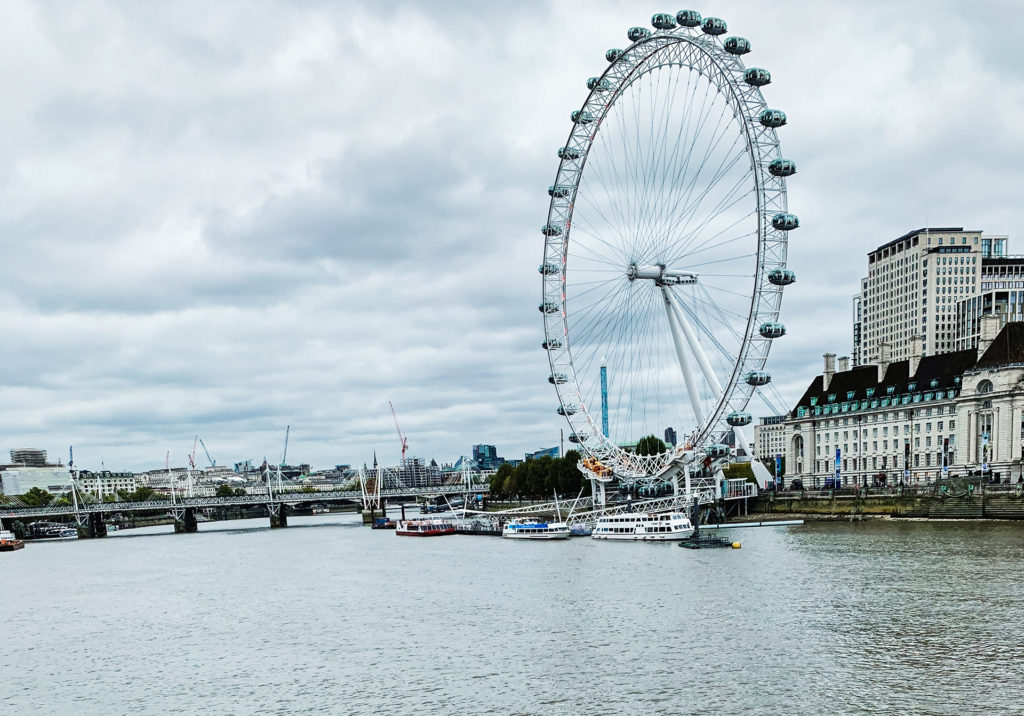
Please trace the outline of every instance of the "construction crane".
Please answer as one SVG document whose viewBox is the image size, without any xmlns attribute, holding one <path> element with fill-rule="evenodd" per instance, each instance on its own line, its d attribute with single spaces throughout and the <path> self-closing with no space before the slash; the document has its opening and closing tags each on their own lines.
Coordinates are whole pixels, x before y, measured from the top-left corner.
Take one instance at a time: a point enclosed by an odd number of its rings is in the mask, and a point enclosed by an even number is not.
<svg viewBox="0 0 1024 716">
<path fill-rule="evenodd" d="M 188 460 L 191 471 L 195 469 L 195 464 L 194 460 L 196 451 L 198 446 L 198 435 L 196 435 L 194 441 L 193 450 L 188 456 Z"/>
<path fill-rule="evenodd" d="M 396 430 L 400 439 L 401 449 L 401 464 L 405 466 L 405 458 L 408 446 L 406 436 L 402 434 L 398 421 L 396 412 L 391 401 L 388 402 L 392 412 Z"/>
<path fill-rule="evenodd" d="M 201 438 L 199 438 L 199 442 L 209 462 L 211 467 L 216 467 L 216 462 L 211 456 L 205 444 Z"/>
</svg>

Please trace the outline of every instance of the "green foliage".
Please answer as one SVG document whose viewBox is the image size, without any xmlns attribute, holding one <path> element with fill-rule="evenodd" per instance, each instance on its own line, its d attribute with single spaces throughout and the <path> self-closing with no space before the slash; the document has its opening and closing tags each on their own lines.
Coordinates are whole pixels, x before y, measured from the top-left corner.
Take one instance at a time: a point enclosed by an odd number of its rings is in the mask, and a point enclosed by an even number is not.
<svg viewBox="0 0 1024 716">
<path fill-rule="evenodd" d="M 312 486 L 307 485 L 303 485 L 300 491 L 304 493 L 310 493 L 317 492 L 316 488 Z"/>
<path fill-rule="evenodd" d="M 513 467 L 507 463 L 503 463 L 490 478 L 489 490 L 492 497 L 502 497 L 508 495 L 508 480 L 513 471 Z"/>
<path fill-rule="evenodd" d="M 142 502 L 156 500 L 167 499 L 166 497 L 157 493 L 151 487 L 145 486 L 141 486 L 133 492 L 122 490 L 117 491 L 118 496 L 122 501 L 135 502 Z"/>
<path fill-rule="evenodd" d="M 733 463 L 723 469 L 723 474 L 726 479 L 753 479 L 754 475 L 751 465 L 747 462 L 741 463 Z"/>
<path fill-rule="evenodd" d="M 223 484 L 217 487 L 215 494 L 216 497 L 231 497 L 236 495 L 235 490 L 229 484 Z"/>
<path fill-rule="evenodd" d="M 23 503 L 30 507 L 44 507 L 50 504 L 53 499 L 53 495 L 45 490 L 38 487 L 32 487 L 30 490 L 23 494 L 20 498 Z"/>
<path fill-rule="evenodd" d="M 664 452 L 666 449 L 664 442 L 656 436 L 652 434 L 644 437 L 639 440 L 635 449 L 635 453 L 639 455 L 656 455 Z"/>
</svg>

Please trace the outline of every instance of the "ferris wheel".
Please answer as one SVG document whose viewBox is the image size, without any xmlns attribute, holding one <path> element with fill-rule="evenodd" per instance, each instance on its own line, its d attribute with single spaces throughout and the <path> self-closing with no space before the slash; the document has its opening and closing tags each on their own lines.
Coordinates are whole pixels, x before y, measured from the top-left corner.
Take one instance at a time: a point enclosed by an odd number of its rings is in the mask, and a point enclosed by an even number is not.
<svg viewBox="0 0 1024 716">
<path fill-rule="evenodd" d="M 653 32 L 642 26 L 628 29 L 628 47 L 608 50 L 603 74 L 588 79 L 586 101 L 571 114 L 572 130 L 557 154 L 560 160 L 542 233 L 545 238 L 541 302 L 550 375 L 559 397 L 558 413 L 565 416 L 593 474 L 631 479 L 656 476 L 683 459 L 727 456 L 726 436 L 733 429 L 737 445 L 749 445 L 744 428 L 754 420 L 746 408 L 756 389 L 772 381 L 765 367 L 771 343 L 787 332 L 778 321 L 783 289 L 797 279 L 786 266 L 788 235 L 800 222 L 787 208 L 786 179 L 797 167 L 780 153 L 777 130 L 786 124 L 786 114 L 767 105 L 760 89 L 772 81 L 768 70 L 745 66 L 741 57 L 751 50 L 747 38 L 726 36 L 726 21 L 686 10 L 652 17 Z M 677 442 L 656 455 L 640 455 L 632 446 L 645 435 L 666 436 L 666 427 L 678 432 Z"/>
</svg>

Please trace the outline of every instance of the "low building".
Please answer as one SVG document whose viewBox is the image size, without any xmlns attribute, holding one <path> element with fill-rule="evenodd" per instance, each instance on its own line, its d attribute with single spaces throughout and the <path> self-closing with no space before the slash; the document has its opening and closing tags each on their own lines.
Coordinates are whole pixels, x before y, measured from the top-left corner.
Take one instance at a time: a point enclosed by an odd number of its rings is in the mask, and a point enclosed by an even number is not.
<svg viewBox="0 0 1024 716">
<path fill-rule="evenodd" d="M 11 495 L 19 495 L 29 492 L 33 487 L 55 494 L 68 490 L 71 480 L 71 473 L 67 467 L 59 466 L 30 466 L 20 464 L 0 466 L 0 494 Z"/>
<path fill-rule="evenodd" d="M 129 472 L 114 472 L 106 470 L 95 472 L 83 470 L 78 473 L 77 480 L 81 489 L 101 497 L 107 495 L 115 494 L 119 491 L 134 492 L 139 485 L 135 475 Z"/>
<path fill-rule="evenodd" d="M 997 317 L 986 316 L 981 327 L 978 348 L 923 357 L 920 336 L 912 337 L 909 359 L 890 362 L 886 345 L 881 345 L 879 363 L 835 371 L 832 354 L 826 355 L 824 372 L 813 380 L 784 422 L 787 477 L 801 477 L 806 487 L 820 486 L 838 470 L 842 485 L 873 484 L 883 478 L 889 485 L 904 480 L 914 484 L 931 482 L 943 475 L 980 474 L 1013 482 L 1021 477 L 1024 450 L 1024 323 L 1012 322 L 1000 328 Z"/>
<path fill-rule="evenodd" d="M 559 446 L 554 446 L 554 447 L 543 449 L 530 453 L 525 453 L 524 460 L 527 461 L 543 457 L 560 458 L 560 450 Z"/>
</svg>

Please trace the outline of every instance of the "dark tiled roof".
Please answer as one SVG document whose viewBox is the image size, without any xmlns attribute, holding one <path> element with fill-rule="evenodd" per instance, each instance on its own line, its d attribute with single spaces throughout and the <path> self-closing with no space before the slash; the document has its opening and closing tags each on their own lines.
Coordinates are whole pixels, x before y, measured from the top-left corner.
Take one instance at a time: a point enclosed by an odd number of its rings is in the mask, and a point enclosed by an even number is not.
<svg viewBox="0 0 1024 716">
<path fill-rule="evenodd" d="M 923 234 L 930 232 L 941 233 L 960 233 L 964 232 L 963 227 L 922 227 L 922 228 L 910 231 L 903 235 L 880 246 L 868 253 L 869 256 L 874 253 L 896 245 L 903 241 L 916 235 Z"/>
<path fill-rule="evenodd" d="M 1011 322 L 1006 324 L 978 362 L 977 368 L 991 368 L 1012 363 L 1024 363 L 1024 323 L 1016 322 Z"/>
</svg>

